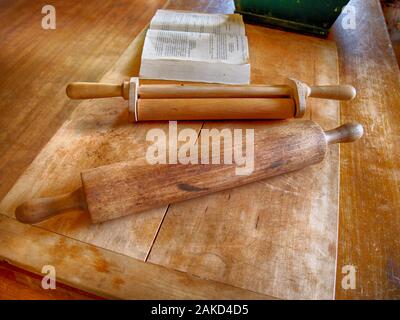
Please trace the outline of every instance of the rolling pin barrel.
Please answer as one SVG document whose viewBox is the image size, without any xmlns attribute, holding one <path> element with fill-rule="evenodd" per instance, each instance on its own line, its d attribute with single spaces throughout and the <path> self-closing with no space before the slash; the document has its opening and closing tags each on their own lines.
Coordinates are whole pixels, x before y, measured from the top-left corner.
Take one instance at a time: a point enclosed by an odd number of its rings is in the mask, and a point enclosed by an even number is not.
<svg viewBox="0 0 400 320">
<path fill-rule="evenodd" d="M 82 188 L 72 193 L 54 198 L 38 199 L 26 202 L 16 209 L 16 218 L 20 221 L 26 223 L 36 223 L 66 211 L 86 208 L 91 216 L 92 222 L 97 223 L 132 214 L 220 191 L 297 170 L 322 161 L 326 154 L 328 144 L 354 141 L 362 136 L 363 130 L 360 124 L 352 123 L 324 132 L 319 125 L 311 121 L 291 121 L 269 124 L 255 123 L 254 150 L 254 161 L 251 170 L 246 174 L 238 174 L 238 167 L 234 164 L 207 164 L 197 165 L 193 164 L 151 165 L 139 166 L 131 162 L 119 163 L 92 169 L 82 172 Z"/>
<path fill-rule="evenodd" d="M 229 119 L 233 120 L 252 119 L 286 119 L 294 117 L 295 113 L 295 105 L 293 99 L 260 99 L 255 98 L 246 100 L 234 98 L 218 99 L 219 98 L 205 99 L 197 98 L 199 99 L 139 99 L 137 107 L 137 121 L 144 121 L 181 120 L 212 120 Z"/>
</svg>

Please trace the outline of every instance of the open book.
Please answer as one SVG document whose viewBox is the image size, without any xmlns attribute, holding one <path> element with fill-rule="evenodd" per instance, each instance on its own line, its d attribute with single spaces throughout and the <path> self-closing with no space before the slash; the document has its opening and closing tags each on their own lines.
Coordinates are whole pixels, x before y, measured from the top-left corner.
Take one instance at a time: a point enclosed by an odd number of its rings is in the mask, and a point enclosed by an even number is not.
<svg viewBox="0 0 400 320">
<path fill-rule="evenodd" d="M 250 84 L 250 70 L 248 50 L 248 44 L 243 21 L 241 15 L 235 14 L 228 15 L 220 14 L 211 14 L 164 10 L 158 10 L 151 23 L 146 35 L 142 56 L 140 78 L 190 81 L 231 84 Z"/>
</svg>

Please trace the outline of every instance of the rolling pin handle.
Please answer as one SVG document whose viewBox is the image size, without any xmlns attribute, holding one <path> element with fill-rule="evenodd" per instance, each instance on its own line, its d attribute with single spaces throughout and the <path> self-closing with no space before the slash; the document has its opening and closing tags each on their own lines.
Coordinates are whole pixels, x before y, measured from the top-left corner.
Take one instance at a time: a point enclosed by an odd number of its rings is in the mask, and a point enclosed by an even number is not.
<svg viewBox="0 0 400 320">
<path fill-rule="evenodd" d="M 131 87 L 130 81 L 124 81 L 121 86 L 121 96 L 126 100 L 128 100 L 130 95 L 130 85 Z"/>
<path fill-rule="evenodd" d="M 355 87 L 348 85 L 335 85 L 329 86 L 311 86 L 309 92 L 309 97 L 319 98 L 323 99 L 342 100 L 351 100 L 355 98 L 357 93 Z"/>
<path fill-rule="evenodd" d="M 128 98 L 129 82 L 127 88 L 124 82 L 121 86 L 121 84 L 96 83 L 82 82 L 73 82 L 68 85 L 66 89 L 66 93 L 69 98 L 74 99 L 94 99 L 99 98 L 122 97 L 127 100 Z"/>
<path fill-rule="evenodd" d="M 48 219 L 51 217 L 64 213 L 68 211 L 79 209 L 85 209 L 86 206 L 82 190 L 80 188 L 73 192 L 55 197 L 47 198 L 34 199 L 26 202 L 17 207 L 15 212 L 15 216 L 17 220 L 23 223 L 31 224 L 35 224 Z"/>
<path fill-rule="evenodd" d="M 344 143 L 353 142 L 359 139 L 363 136 L 364 132 L 363 126 L 361 124 L 354 122 L 350 123 L 348 123 L 341 126 L 332 130 L 326 131 L 325 130 L 325 135 L 327 143 L 327 144 Z"/>
</svg>

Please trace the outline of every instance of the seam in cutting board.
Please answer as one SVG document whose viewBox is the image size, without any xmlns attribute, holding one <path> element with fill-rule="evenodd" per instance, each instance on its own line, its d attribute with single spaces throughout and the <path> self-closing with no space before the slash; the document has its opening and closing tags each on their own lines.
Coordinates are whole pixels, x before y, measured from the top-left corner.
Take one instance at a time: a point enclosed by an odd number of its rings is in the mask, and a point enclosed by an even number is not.
<svg viewBox="0 0 400 320">
<path fill-rule="evenodd" d="M 147 262 L 149 256 L 156 240 L 162 225 L 169 209 L 171 205 L 169 203 L 160 222 L 154 236 L 153 240 L 152 240 L 148 251 L 144 259 L 145 262 Z M 202 130 L 204 126 L 205 122 L 203 121 L 199 130 L 195 143 L 197 142 L 200 136 Z"/>
<path fill-rule="evenodd" d="M 168 204 L 168 205 L 159 224 L 156 231 L 154 236 L 152 240 L 149 248 L 144 259 L 144 262 L 148 262 L 147 261 L 157 237 L 163 223 L 167 213 L 170 206 L 170 204 Z"/>
</svg>

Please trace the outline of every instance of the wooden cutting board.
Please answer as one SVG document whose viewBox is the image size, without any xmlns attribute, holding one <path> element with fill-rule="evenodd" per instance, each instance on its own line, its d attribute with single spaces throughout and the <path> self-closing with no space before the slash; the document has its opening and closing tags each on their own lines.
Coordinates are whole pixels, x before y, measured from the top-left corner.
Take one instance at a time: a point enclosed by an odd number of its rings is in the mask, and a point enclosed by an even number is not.
<svg viewBox="0 0 400 320">
<path fill-rule="evenodd" d="M 339 163 L 339 146 L 331 146 L 325 162 L 298 172 L 197 199 L 92 226 L 84 212 L 76 211 L 41 223 L 38 227 L 71 241 L 71 238 L 122 255 L 118 259 L 137 259 L 153 264 L 184 272 L 202 279 L 215 281 L 277 298 L 324 299 L 334 298 L 337 242 Z M 168 123 L 145 123 L 133 124 L 129 122 L 126 101 L 119 99 L 82 102 L 19 179 L 0 204 L 0 211 L 13 219 L 15 206 L 30 198 L 50 196 L 72 191 L 80 185 L 80 172 L 85 169 L 127 160 L 145 164 L 145 154 L 148 143 L 145 138 L 148 130 L 156 127 L 168 131 Z M 245 27 L 249 39 L 252 83 L 280 84 L 288 77 L 294 77 L 311 84 L 338 84 L 337 50 L 333 42 L 249 25 Z M 138 74 L 144 32 L 131 43 L 116 64 L 101 81 L 118 82 Z M 306 118 L 316 121 L 326 130 L 339 125 L 339 106 L 337 102 L 310 99 Z M 96 268 L 91 277 L 98 278 L 92 288 L 82 276 L 64 276 L 64 282 L 96 292 L 99 282 L 104 281 L 105 270 Z M 217 122 L 180 122 L 178 129 L 189 127 L 198 130 L 205 128 L 241 127 L 239 123 Z M 24 256 L 14 258 L 28 266 L 38 257 Z M 104 286 L 101 294 L 115 296 L 115 288 Z M 38 238 L 34 253 L 41 250 L 42 239 Z M 21 252 L 24 242 L 17 242 L 15 252 Z M 54 250 L 69 250 L 56 243 Z M 40 237 L 41 232 L 33 232 L 31 238 Z M 15 227 L 14 234 L 27 229 Z M 120 291 L 119 297 L 133 297 Z M 78 256 L 71 260 L 79 263 Z M 175 293 L 170 296 L 181 297 Z"/>
</svg>

